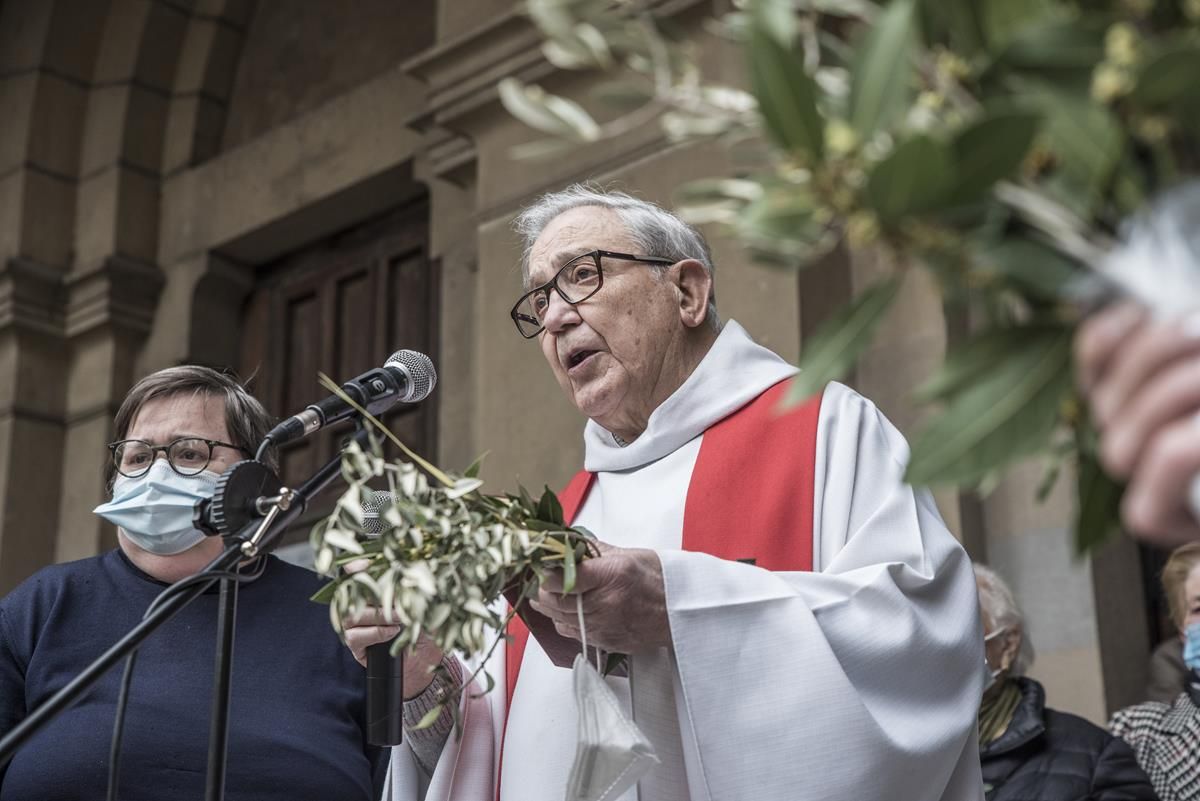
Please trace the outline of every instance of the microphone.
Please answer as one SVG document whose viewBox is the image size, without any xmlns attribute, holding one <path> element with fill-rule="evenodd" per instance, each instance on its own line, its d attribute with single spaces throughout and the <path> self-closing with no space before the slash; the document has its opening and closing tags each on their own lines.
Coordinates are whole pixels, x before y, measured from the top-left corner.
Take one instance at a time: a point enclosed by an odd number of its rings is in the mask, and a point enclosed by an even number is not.
<svg viewBox="0 0 1200 801">
<path fill-rule="evenodd" d="M 380 642 L 366 648 L 367 666 L 367 689 L 366 693 L 367 715 L 367 739 L 371 744 L 381 746 L 393 746 L 401 744 L 403 739 L 403 656 L 391 656 L 389 642 Z M 394 504 L 394 495 L 386 491 L 377 491 L 372 493 L 362 505 L 364 534 L 370 537 L 378 537 L 391 527 L 382 517 L 383 511 Z"/>
<path fill-rule="evenodd" d="M 392 526 L 385 521 L 382 516 L 385 509 L 391 507 L 395 501 L 394 495 L 387 491 L 374 491 L 362 505 L 363 531 L 368 537 L 376 537 L 382 534 Z"/>
<path fill-rule="evenodd" d="M 372 415 L 378 415 L 400 402 L 415 403 L 425 399 L 435 387 L 437 378 L 432 361 L 425 354 L 410 350 L 400 350 L 390 356 L 382 367 L 373 369 L 343 384 L 342 391 Z M 304 437 L 332 424 L 355 415 L 357 411 L 337 395 L 332 395 L 316 403 L 309 405 L 305 410 L 284 420 L 268 433 L 264 441 L 278 445 Z"/>
</svg>

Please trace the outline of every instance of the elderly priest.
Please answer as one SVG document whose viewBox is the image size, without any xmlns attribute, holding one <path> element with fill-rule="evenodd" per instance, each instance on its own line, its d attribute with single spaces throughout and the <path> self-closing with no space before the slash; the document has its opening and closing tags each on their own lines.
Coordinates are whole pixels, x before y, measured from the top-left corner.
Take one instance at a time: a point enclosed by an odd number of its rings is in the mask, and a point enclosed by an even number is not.
<svg viewBox="0 0 1200 801">
<path fill-rule="evenodd" d="M 580 639 L 580 613 L 589 640 L 605 650 L 630 654 L 628 676 L 606 678 L 622 709 L 646 735 L 660 760 L 620 801 L 847 800 L 959 801 L 983 798 L 974 720 L 983 684 L 984 660 L 973 571 L 966 555 L 944 526 L 930 496 L 902 483 L 907 444 L 871 402 L 839 383 L 782 414 L 779 406 L 797 369 L 753 341 L 738 323 L 717 321 L 710 250 L 698 232 L 659 207 L 625 195 L 576 186 L 543 197 L 516 220 L 525 241 L 525 292 L 511 313 L 519 333 L 536 344 L 568 399 L 586 416 L 584 468 L 560 496 L 570 520 L 593 531 L 604 544 L 601 557 L 582 563 L 571 595 L 544 588 L 532 606 L 561 636 Z M 577 729 L 574 678 L 543 634 L 518 628 L 495 671 L 506 678 L 490 695 L 463 698 L 463 737 L 449 736 L 449 711 L 432 727 L 407 731 L 405 744 L 392 750 L 391 798 L 561 801 L 575 765 Z M 458 661 L 425 648 L 411 660 L 406 719 L 415 722 L 443 690 L 422 671 L 439 658 L 458 676 Z M 347 635 L 355 651 L 396 631 L 364 624 Z"/>
</svg>

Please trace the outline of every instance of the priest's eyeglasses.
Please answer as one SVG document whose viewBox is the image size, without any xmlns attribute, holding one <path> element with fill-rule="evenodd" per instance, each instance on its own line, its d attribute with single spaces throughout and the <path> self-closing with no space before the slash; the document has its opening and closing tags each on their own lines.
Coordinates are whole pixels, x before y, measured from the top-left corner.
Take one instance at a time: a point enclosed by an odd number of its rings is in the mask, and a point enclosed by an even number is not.
<svg viewBox="0 0 1200 801">
<path fill-rule="evenodd" d="M 602 250 L 595 250 L 576 257 L 564 264 L 551 280 L 525 294 L 513 307 L 510 314 L 520 334 L 527 339 L 537 336 L 544 329 L 544 319 L 550 304 L 550 293 L 553 289 L 567 303 L 575 305 L 593 296 L 603 285 L 602 258 L 650 264 L 667 265 L 675 264 L 675 260 L 658 257 L 639 256 Z"/>
<path fill-rule="evenodd" d="M 214 447 L 227 447 L 245 453 L 244 449 L 236 445 L 219 441 L 193 437 L 182 437 L 166 445 L 156 446 L 142 440 L 128 439 L 115 442 L 108 445 L 116 469 L 121 475 L 132 478 L 140 477 L 149 471 L 160 451 L 165 453 L 169 466 L 177 473 L 184 476 L 192 476 L 203 472 L 211 461 Z"/>
</svg>

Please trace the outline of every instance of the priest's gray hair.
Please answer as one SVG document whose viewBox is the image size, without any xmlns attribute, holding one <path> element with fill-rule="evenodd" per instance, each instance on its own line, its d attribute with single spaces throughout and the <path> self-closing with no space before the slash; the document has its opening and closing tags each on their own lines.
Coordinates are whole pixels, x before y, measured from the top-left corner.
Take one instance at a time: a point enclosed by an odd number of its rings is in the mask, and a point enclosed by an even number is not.
<svg viewBox="0 0 1200 801">
<path fill-rule="evenodd" d="M 1023 615 L 1010 587 L 995 571 L 983 565 L 973 564 L 976 578 L 980 605 L 985 617 L 991 621 L 993 631 L 1001 627 L 1005 627 L 1019 632 L 1021 639 L 1019 648 L 1010 671 L 1013 676 L 1023 676 L 1033 662 L 1035 655 Z"/>
<path fill-rule="evenodd" d="M 523 285 L 529 289 L 529 260 L 533 245 L 547 225 L 561 214 L 579 207 L 597 207 L 609 209 L 616 213 L 642 255 L 667 258 L 675 262 L 687 259 L 699 261 L 713 278 L 706 315 L 706 320 L 713 330 L 719 331 L 721 326 L 716 307 L 714 265 L 710 249 L 701 232 L 660 206 L 619 191 L 607 190 L 591 184 L 576 183 L 562 190 L 545 194 L 519 214 L 513 223 L 513 228 L 523 239 L 522 268 Z M 661 275 L 667 267 L 658 265 L 655 270 Z"/>
</svg>

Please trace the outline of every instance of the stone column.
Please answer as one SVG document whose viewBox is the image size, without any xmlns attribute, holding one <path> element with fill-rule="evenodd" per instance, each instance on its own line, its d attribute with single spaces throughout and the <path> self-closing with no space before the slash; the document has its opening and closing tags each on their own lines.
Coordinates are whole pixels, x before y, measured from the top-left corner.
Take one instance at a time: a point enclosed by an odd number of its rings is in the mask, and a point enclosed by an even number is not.
<svg viewBox="0 0 1200 801">
<path fill-rule="evenodd" d="M 115 413 L 127 390 L 140 374 L 135 369 L 136 359 L 150 329 L 163 281 L 160 269 L 149 263 L 113 255 L 91 270 L 75 272 L 68 281 L 69 298 L 66 329 L 72 347 L 66 401 L 66 428 L 63 449 L 63 492 L 60 500 L 59 533 L 55 561 L 87 557 L 116 544 L 114 528 L 90 512 L 108 496 L 102 478 Z"/>
<path fill-rule="evenodd" d="M 63 337 L 63 290 L 60 271 L 31 261 L 11 258 L 0 271 L 0 497 L 5 498 L 0 518 L 0 595 L 7 591 L 40 567 L 53 561 L 63 450 L 63 393 L 66 359 Z"/>
</svg>

